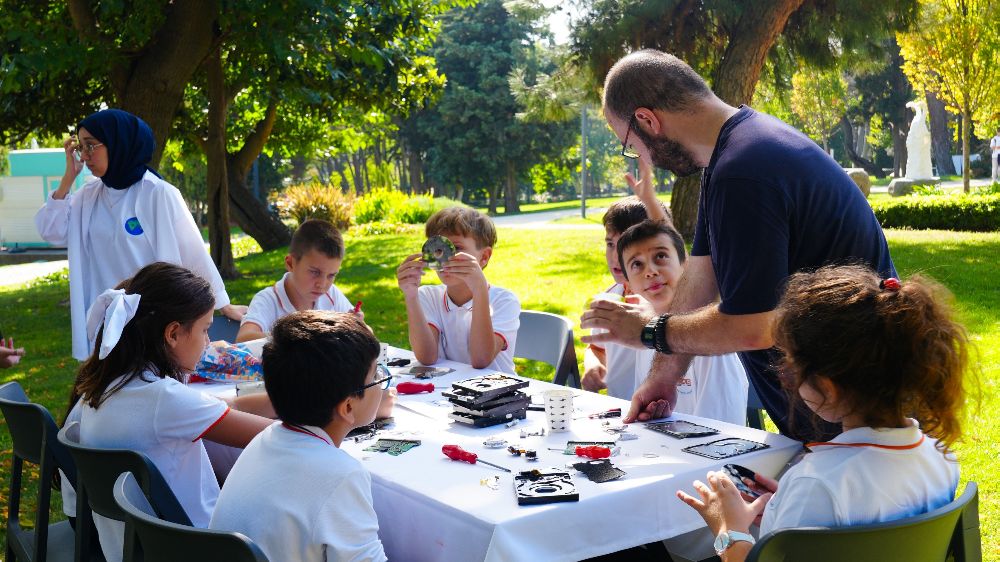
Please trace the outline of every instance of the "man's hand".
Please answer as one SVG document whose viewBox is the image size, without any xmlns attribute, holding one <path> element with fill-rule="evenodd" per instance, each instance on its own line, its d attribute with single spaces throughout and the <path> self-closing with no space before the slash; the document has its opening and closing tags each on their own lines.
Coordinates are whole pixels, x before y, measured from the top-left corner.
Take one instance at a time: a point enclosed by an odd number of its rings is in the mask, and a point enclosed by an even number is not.
<svg viewBox="0 0 1000 562">
<path fill-rule="evenodd" d="M 248 310 L 248 305 L 239 305 L 229 304 L 219 309 L 221 314 L 230 319 L 238 322 L 242 321 Z"/>
<path fill-rule="evenodd" d="M 640 349 L 644 348 L 640 338 L 642 329 L 655 315 L 651 305 L 647 302 L 642 303 L 614 302 L 601 299 L 592 302 L 589 309 L 581 317 L 581 329 L 600 329 L 606 332 L 580 337 L 583 344 L 612 342 Z"/>
<path fill-rule="evenodd" d="M 582 378 L 581 383 L 582 389 L 592 392 L 598 392 L 603 389 L 607 388 L 606 385 L 605 380 L 607 372 L 604 365 L 597 364 L 584 372 Z"/>
<path fill-rule="evenodd" d="M 25 355 L 25 351 L 24 348 L 15 348 L 13 338 L 7 338 L 6 340 L 0 339 L 0 368 L 10 368 L 19 363 L 21 357 Z"/>
<path fill-rule="evenodd" d="M 421 258 L 423 254 L 412 254 L 407 256 L 397 269 L 397 283 L 405 297 L 411 298 L 416 296 L 424 272 L 423 269 L 426 264 Z"/>
<path fill-rule="evenodd" d="M 633 395 L 630 409 L 622 423 L 631 423 L 635 421 L 647 421 L 670 416 L 677 402 L 677 392 L 676 383 L 671 381 L 664 375 L 657 373 L 651 373 Z"/>
<path fill-rule="evenodd" d="M 754 520 L 762 513 L 772 494 L 768 493 L 749 503 L 745 501 L 731 480 L 723 472 L 709 472 L 707 476 L 708 485 L 698 481 L 694 481 L 694 487 L 700 496 L 700 500 L 678 490 L 677 497 L 698 512 L 703 518 L 714 535 L 718 535 L 722 531 L 732 530 L 746 533 Z"/>
<path fill-rule="evenodd" d="M 488 290 L 488 283 L 485 278 L 483 271 L 477 259 L 468 253 L 460 252 L 447 261 L 441 271 L 444 274 L 452 276 L 464 282 L 474 294 L 478 292 L 484 292 Z"/>
</svg>

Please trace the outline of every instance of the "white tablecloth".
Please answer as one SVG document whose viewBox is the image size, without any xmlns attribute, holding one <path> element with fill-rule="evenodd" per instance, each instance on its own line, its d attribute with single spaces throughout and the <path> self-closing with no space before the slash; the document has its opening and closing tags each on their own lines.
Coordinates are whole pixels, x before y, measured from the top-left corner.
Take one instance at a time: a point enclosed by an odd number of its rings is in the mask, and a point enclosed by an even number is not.
<svg viewBox="0 0 1000 562">
<path fill-rule="evenodd" d="M 571 432 L 520 438 L 521 429 L 536 430 L 545 427 L 545 412 L 532 411 L 514 427 L 471 428 L 448 420 L 452 407 L 440 394 L 453 382 L 490 372 L 455 363 L 441 362 L 457 371 L 433 380 L 437 390 L 430 394 L 401 396 L 394 412 L 395 423 L 378 436 L 421 439 L 421 445 L 399 456 L 363 450 L 375 442 L 345 440 L 341 448 L 362 461 L 372 474 L 374 506 L 379 518 L 380 536 L 390 560 L 423 561 L 458 561 L 579 560 L 680 535 L 704 526 L 700 516 L 674 496 L 677 489 L 692 490 L 691 482 L 731 461 L 767 475 L 776 475 L 801 447 L 800 443 L 775 434 L 690 416 L 676 416 L 722 430 L 720 435 L 680 440 L 634 425 L 638 439 L 620 442 L 621 451 L 611 462 L 628 474 L 619 480 L 597 484 L 569 467 L 581 501 L 534 506 L 517 505 L 512 475 L 481 464 L 473 465 L 448 459 L 440 452 L 443 444 L 457 444 L 485 460 L 518 471 L 550 467 L 566 468 L 566 464 L 583 460 L 547 448 L 563 448 L 568 440 L 613 441 L 601 426 L 603 420 L 575 419 Z M 727 437 L 739 437 L 768 444 L 769 448 L 719 462 L 681 451 L 684 447 Z M 576 417 L 617 407 L 627 411 L 629 402 L 575 389 Z M 486 449 L 481 443 L 493 435 L 538 452 L 539 461 L 530 462 L 500 449 Z M 541 392 L 556 386 L 533 379 L 524 391 L 541 404 Z M 481 484 L 481 479 L 501 476 L 497 491 Z M 412 357 L 408 351 L 392 349 L 390 357 Z M 394 383 L 413 379 L 401 376 Z"/>
</svg>

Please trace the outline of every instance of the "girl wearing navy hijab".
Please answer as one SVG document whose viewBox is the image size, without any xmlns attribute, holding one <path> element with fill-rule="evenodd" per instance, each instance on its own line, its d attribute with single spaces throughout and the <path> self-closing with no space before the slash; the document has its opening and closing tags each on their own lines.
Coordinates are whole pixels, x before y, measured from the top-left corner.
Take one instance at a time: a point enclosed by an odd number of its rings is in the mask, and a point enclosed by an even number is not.
<svg viewBox="0 0 1000 562">
<path fill-rule="evenodd" d="M 217 269 L 205 249 L 201 235 L 178 190 L 148 166 L 155 147 L 152 131 L 143 120 L 125 111 L 110 109 L 92 114 L 79 123 L 77 137 L 65 140 L 66 170 L 59 186 L 35 216 L 36 226 L 43 239 L 54 245 L 68 247 L 70 282 L 70 299 L 74 358 L 85 360 L 94 348 L 86 329 L 86 314 L 90 306 L 102 292 L 117 285 L 150 263 L 161 261 L 184 266 L 210 282 L 217 306 L 227 316 L 239 321 L 247 308 L 231 304 Z M 70 189 L 86 164 L 94 177 L 71 195 Z"/>
</svg>

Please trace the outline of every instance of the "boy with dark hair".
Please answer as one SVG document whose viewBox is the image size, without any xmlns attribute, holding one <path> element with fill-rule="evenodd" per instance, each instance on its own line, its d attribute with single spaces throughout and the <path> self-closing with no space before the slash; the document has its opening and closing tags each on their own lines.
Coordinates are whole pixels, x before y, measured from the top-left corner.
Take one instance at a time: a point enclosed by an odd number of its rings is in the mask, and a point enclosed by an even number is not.
<svg viewBox="0 0 1000 562">
<path fill-rule="evenodd" d="M 265 337 L 279 318 L 298 310 L 331 310 L 339 312 L 353 311 L 354 307 L 347 298 L 333 283 L 340 270 L 345 252 L 343 239 L 339 231 L 328 221 L 310 219 L 303 222 L 294 233 L 285 259 L 286 273 L 277 283 L 258 292 L 252 299 L 237 336 L 237 343 Z"/>
<path fill-rule="evenodd" d="M 626 174 L 626 180 L 637 195 L 623 198 L 613 203 L 606 211 L 603 220 L 606 233 L 604 243 L 606 262 L 614 281 L 613 285 L 593 298 L 635 300 L 620 267 L 617 252 L 618 239 L 628 228 L 649 218 L 656 220 L 671 222 L 671 216 L 667 208 L 654 194 L 652 169 L 640 160 L 639 165 L 641 179 L 637 181 L 631 174 Z M 585 390 L 596 392 L 606 387 L 609 395 L 630 400 L 635 387 L 634 378 L 635 350 L 615 343 L 590 344 L 585 350 L 582 386 Z"/>
<path fill-rule="evenodd" d="M 669 310 L 679 279 L 683 273 L 686 254 L 683 237 L 671 224 L 647 219 L 627 229 L 619 238 L 616 249 L 620 268 L 632 289 L 637 295 L 651 304 L 656 314 L 664 314 Z M 696 356 L 677 386 L 678 399 L 674 411 L 741 425 L 745 424 L 748 383 L 743 367 L 735 353 L 714 356 Z M 647 376 L 656 351 L 647 349 L 628 349 L 635 355 L 632 394 Z"/>
<path fill-rule="evenodd" d="M 263 352 L 264 387 L 281 421 L 268 427 L 249 444 L 231 471 L 217 503 L 209 528 L 244 533 L 260 546 L 269 559 L 296 562 L 319 562 L 327 560 L 387 560 L 378 535 L 378 522 L 372 503 L 370 474 L 360 463 L 338 447 L 349 431 L 373 421 L 382 393 L 392 380 L 388 372 L 376 365 L 380 344 L 368 328 L 356 315 L 326 311 L 299 311 L 279 319 Z"/>
<path fill-rule="evenodd" d="M 514 374 L 513 354 L 519 324 L 520 304 L 513 292 L 488 284 L 483 272 L 488 263 L 497 240 L 496 228 L 489 217 L 471 208 L 455 206 L 438 211 L 426 222 L 425 233 L 427 237 L 444 236 L 455 246 L 456 254 L 437 272 L 442 284 L 419 286 L 424 269 L 428 264 L 421 259 L 421 253 L 407 256 L 397 270 L 397 282 L 404 295 L 408 317 L 409 341 L 417 361 L 428 366 L 443 358 L 468 364 L 476 368 L 488 368 Z"/>
</svg>

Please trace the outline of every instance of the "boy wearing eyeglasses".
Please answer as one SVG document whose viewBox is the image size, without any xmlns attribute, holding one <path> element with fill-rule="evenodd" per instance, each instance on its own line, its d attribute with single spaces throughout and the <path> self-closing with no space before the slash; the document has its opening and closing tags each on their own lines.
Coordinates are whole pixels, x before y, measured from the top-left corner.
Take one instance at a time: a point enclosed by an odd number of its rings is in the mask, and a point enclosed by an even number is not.
<svg viewBox="0 0 1000 562">
<path fill-rule="evenodd" d="M 392 381 L 388 371 L 376 364 L 380 344 L 368 327 L 353 314 L 311 310 L 291 313 L 276 322 L 262 356 L 265 388 L 280 422 L 271 425 L 253 439 L 234 466 L 217 501 L 209 528 L 243 533 L 255 542 L 271 560 L 294 562 L 319 562 L 327 560 L 387 560 L 378 535 L 378 522 L 372 503 L 371 476 L 361 463 L 339 448 L 349 431 L 373 422 L 384 390 Z"/>
</svg>

